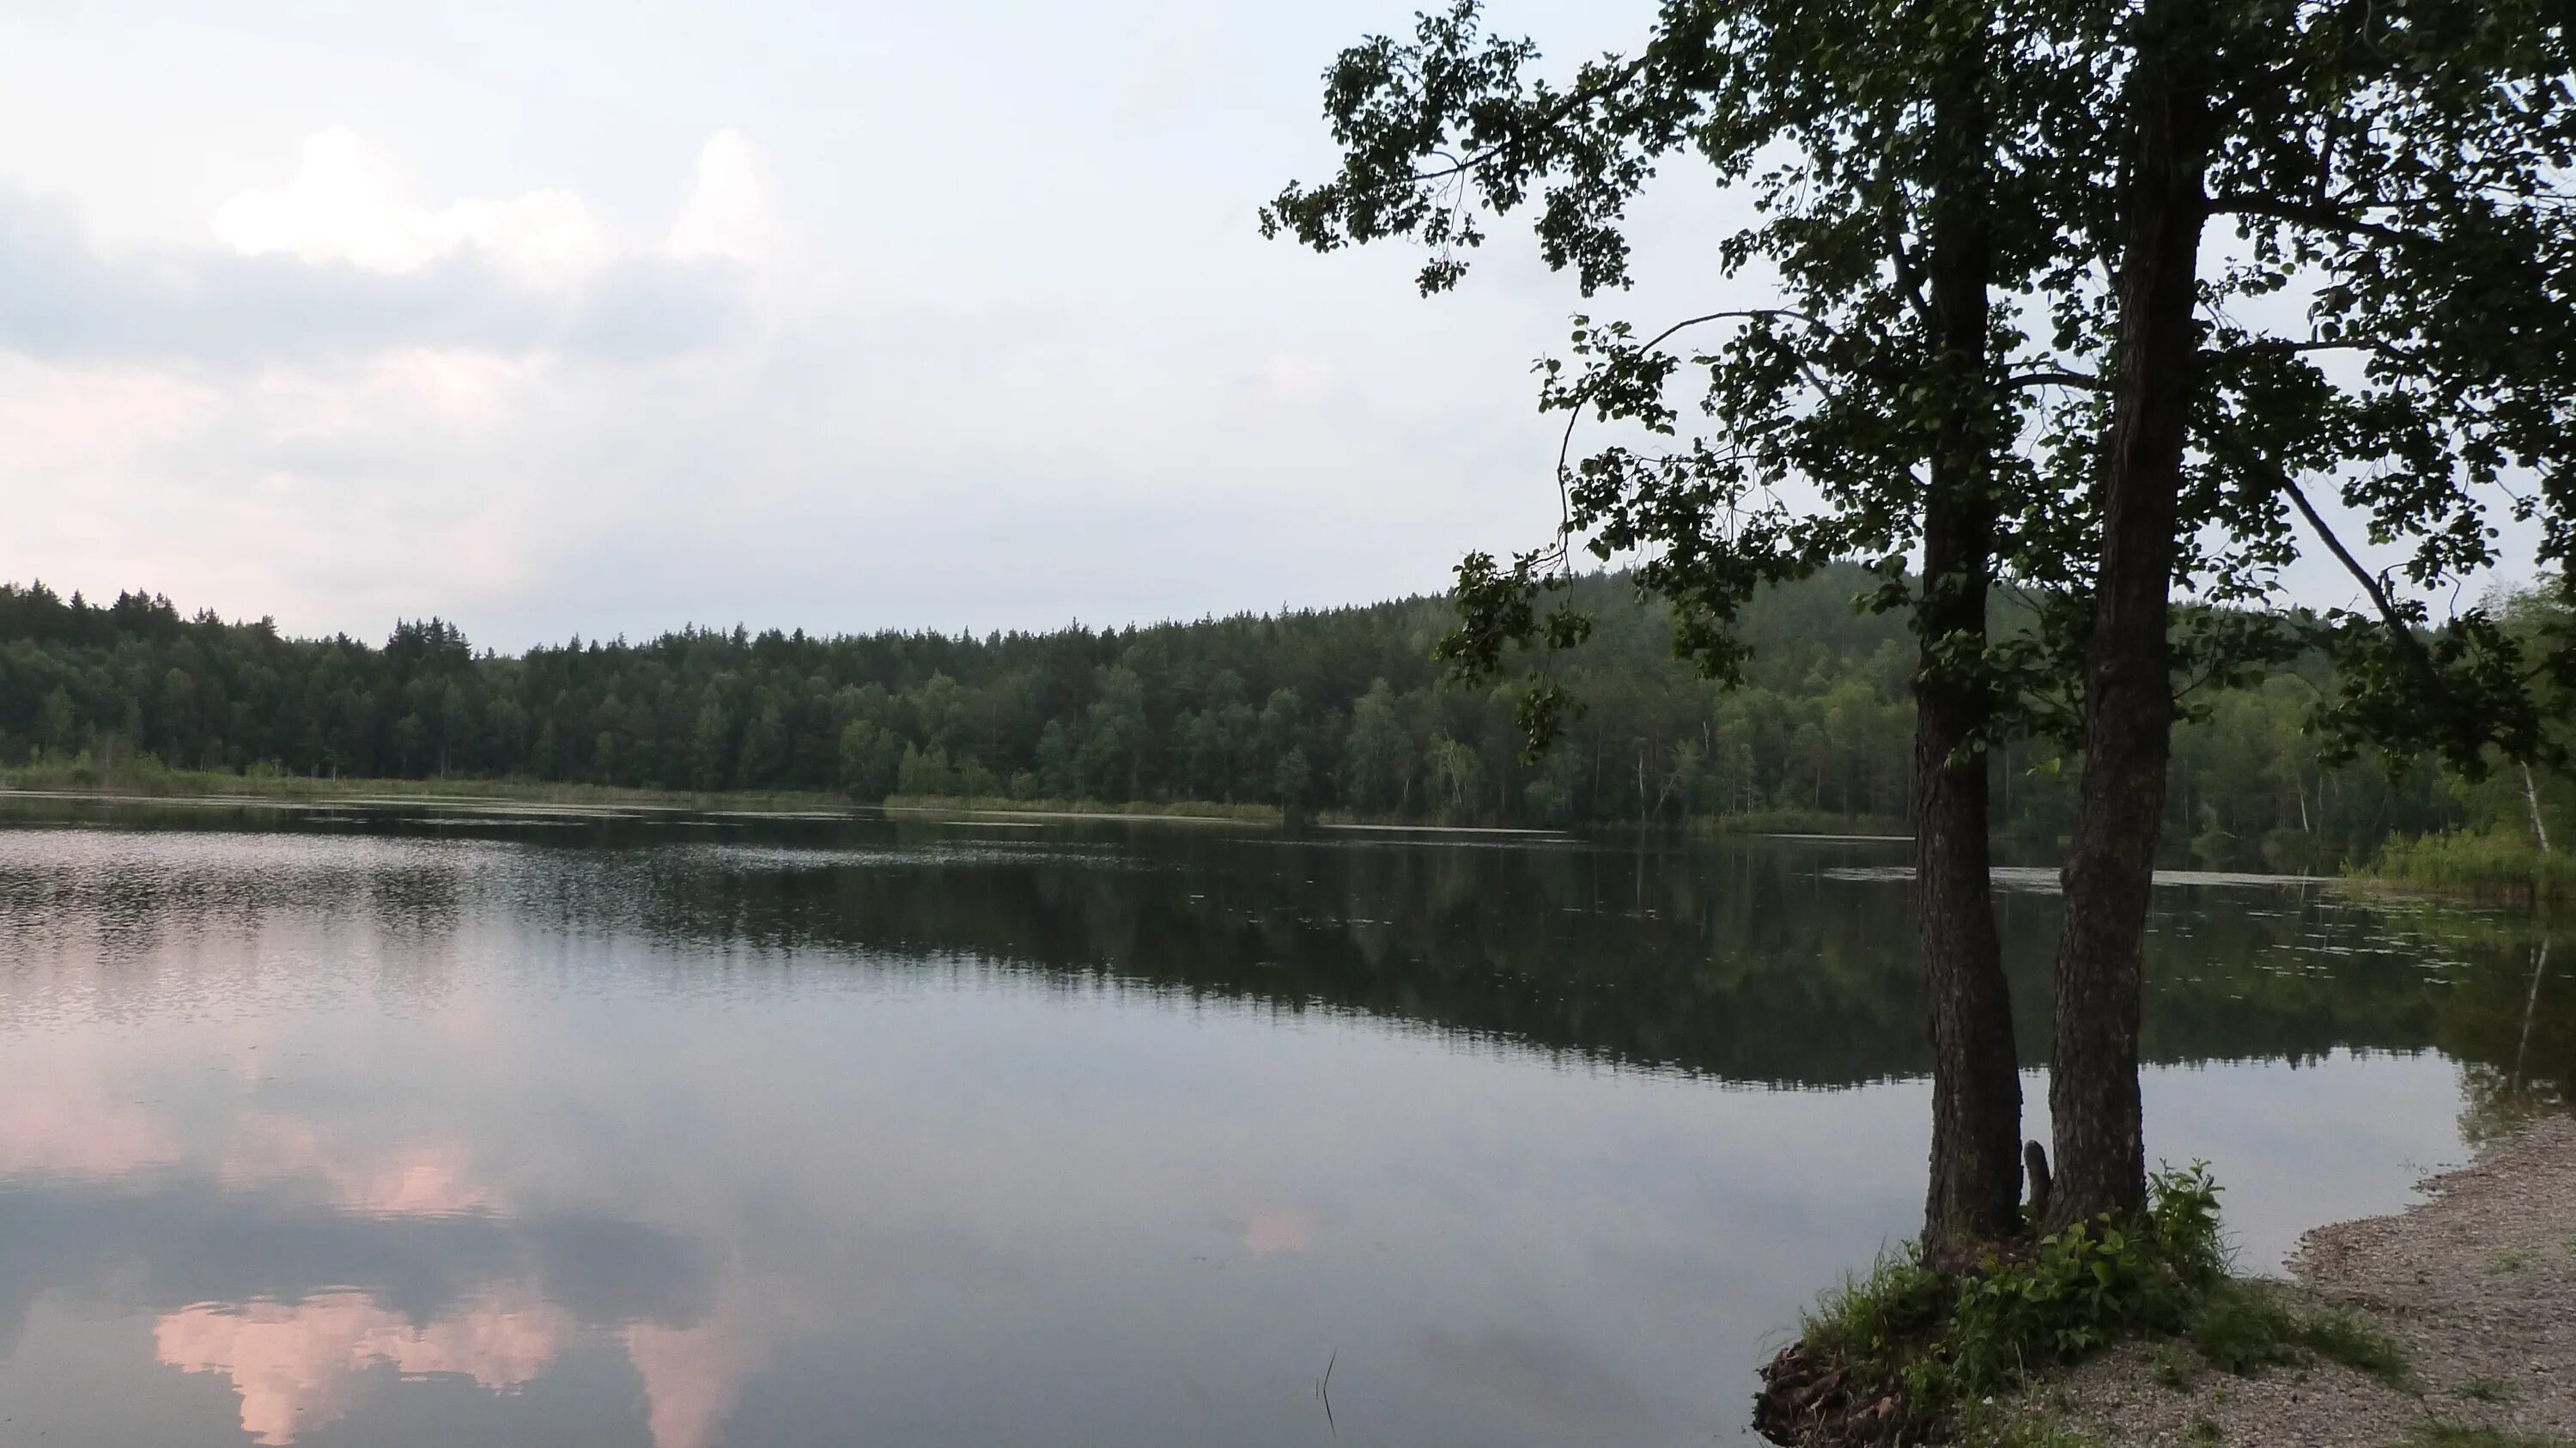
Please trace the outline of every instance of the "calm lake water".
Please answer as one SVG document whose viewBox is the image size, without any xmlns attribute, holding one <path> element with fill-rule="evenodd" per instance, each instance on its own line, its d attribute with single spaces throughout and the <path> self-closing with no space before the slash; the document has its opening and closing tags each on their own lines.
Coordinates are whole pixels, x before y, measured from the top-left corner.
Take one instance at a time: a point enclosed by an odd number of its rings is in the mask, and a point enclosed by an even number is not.
<svg viewBox="0 0 2576 1448">
<path fill-rule="evenodd" d="M 6 1444 L 1066 1444 L 1689 1444 L 1738 1439 L 1758 1357 L 1818 1289 L 1918 1224 L 1928 1097 L 1899 845 L 1779 842 L 1651 848 L 1557 840 L 1281 835 L 1204 826 L 449 816 L 20 802 L 0 808 L 0 1433 Z M 2507 920 L 2362 904 L 2326 886 L 2162 888 L 2147 1003 L 2151 1155 L 2215 1162 L 2245 1261 L 2273 1265 L 2309 1225 L 2403 1205 L 2418 1174 L 2576 1079 L 2576 946 L 2534 975 L 2536 939 Z M 2022 887 L 2003 900 L 2027 1062 L 2042 1062 L 2054 896 Z"/>
</svg>

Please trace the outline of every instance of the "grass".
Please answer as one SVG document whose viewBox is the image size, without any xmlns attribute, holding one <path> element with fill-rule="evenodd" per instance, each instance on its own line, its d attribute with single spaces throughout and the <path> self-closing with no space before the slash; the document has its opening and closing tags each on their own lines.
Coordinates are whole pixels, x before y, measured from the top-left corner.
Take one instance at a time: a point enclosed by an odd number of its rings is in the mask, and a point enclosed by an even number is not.
<svg viewBox="0 0 2576 1448">
<path fill-rule="evenodd" d="M 2489 1264 L 2491 1272 L 2500 1275 L 2509 1275 L 2521 1272 L 2531 1265 L 2531 1257 L 2527 1251 L 2520 1249 L 2502 1249 L 2490 1255 Z"/>
<path fill-rule="evenodd" d="M 1888 1398 L 1917 1435 L 1945 1426 L 1955 1438 L 1984 1401 L 2022 1386 L 2037 1368 L 2081 1358 L 2129 1334 L 2180 1332 L 2224 1272 L 2217 1227 L 2216 1188 L 2198 1167 L 2156 1176 L 2149 1212 L 2135 1221 L 2081 1223 L 2041 1239 L 2025 1253 L 1989 1256 L 1970 1271 L 1945 1276 L 1915 1252 L 1880 1260 L 1866 1277 L 1848 1279 L 1802 1319 L 1802 1349 L 1837 1373 L 1848 1402 L 1869 1405 Z"/>
<path fill-rule="evenodd" d="M 2173 1391 L 2189 1391 L 2197 1381 L 2197 1367 L 2186 1355 L 2170 1344 L 2158 1344 L 2153 1355 L 2155 1380 L 2161 1385 Z"/>
<path fill-rule="evenodd" d="M 2474 1425 L 2429 1418 L 2417 1427 L 2407 1441 L 2411 1448 L 2576 1448 L 2576 1444 L 2560 1437 L 2517 1433 L 2485 1425 Z"/>
<path fill-rule="evenodd" d="M 1695 816 L 1690 823 L 1695 834 L 1820 834 L 1910 837 L 1911 827 L 1902 816 L 1849 815 L 1820 811 L 1787 809 L 1754 811 Z"/>
<path fill-rule="evenodd" d="M 98 760 L 84 754 L 0 768 L 0 790 L 77 792 L 152 798 L 204 798 L 287 801 L 500 799 L 525 803 L 712 809 L 791 809 L 845 812 L 852 802 L 841 796 L 818 792 L 699 792 L 620 787 L 580 782 L 449 777 L 425 779 L 338 778 L 291 774 L 258 765 L 245 772 L 171 769 L 149 754 Z"/>
<path fill-rule="evenodd" d="M 2320 1360 L 2342 1364 L 2401 1388 L 2410 1380 L 2410 1366 L 2400 1346 L 2350 1312 L 2335 1310 L 2308 1312 L 2293 1306 L 2278 1289 L 2262 1284 L 2229 1279 L 2213 1286 L 2187 1323 L 2186 1338 L 2208 1364 L 2238 1376 L 2252 1376 L 2272 1366 L 2297 1366 Z"/>
<path fill-rule="evenodd" d="M 1283 819 L 1280 806 L 1265 804 L 1243 804 L 1189 800 L 1144 800 L 1113 803 L 1087 800 L 1025 799 L 997 796 L 894 795 L 885 800 L 886 808 L 1075 815 L 1167 816 L 1275 824 Z"/>
<path fill-rule="evenodd" d="M 2503 1379 L 2482 1376 L 2469 1379 L 2458 1385 L 2453 1391 L 2460 1398 L 2492 1404 L 2503 1404 L 2512 1401 L 2515 1395 L 2512 1385 Z"/>
<path fill-rule="evenodd" d="M 57 791 L 168 799 L 203 798 L 298 802 L 352 800 L 504 800 L 520 803 L 699 810 L 848 812 L 854 801 L 835 793 L 796 791 L 692 791 L 623 787 L 580 782 L 451 777 L 426 779 L 336 778 L 294 775 L 259 765 L 245 772 L 172 769 L 148 754 L 99 759 L 86 753 L 0 768 L 0 791 Z M 1096 802 L 1075 800 L 898 796 L 886 801 L 889 807 L 1069 814 L 1163 815 L 1277 824 L 1282 814 L 1276 806 L 1187 801 Z"/>
<path fill-rule="evenodd" d="M 1826 1384 L 1826 1398 L 1802 1385 L 1803 1401 L 1869 1423 L 1880 1400 L 1893 1398 L 1906 1442 L 1936 1438 L 1984 1448 L 2052 1448 L 2083 1443 L 2026 1400 L 2018 1407 L 1996 1408 L 2044 1367 L 2076 1361 L 2124 1338 L 2151 1337 L 2154 1380 L 2172 1391 L 2192 1391 L 2203 1365 L 2243 1377 L 2274 1367 L 2333 1361 L 2411 1392 L 2412 1368 L 2399 1344 L 2350 1311 L 2306 1309 L 2279 1285 L 2227 1277 L 2214 1206 L 2218 1190 L 2198 1167 L 2156 1176 L 2147 1215 L 2122 1225 L 2107 1220 L 2079 1225 L 1953 1276 L 1937 1271 L 1916 1251 L 1882 1259 L 1865 1275 L 1848 1279 L 1804 1316 L 1799 1351 L 1821 1373 L 1800 1382 Z M 2195 1441 L 2216 1442 L 2217 1425 L 2204 1419 L 2194 1430 Z M 2225 1402 L 2223 1386 L 2209 1400 Z"/>
<path fill-rule="evenodd" d="M 2510 830 L 2448 832 L 2418 837 L 2392 836 L 2369 865 L 2353 872 L 2356 878 L 2391 887 L 2475 898 L 2564 903 L 2576 901 L 2576 852 L 2542 853 L 2528 833 Z"/>
<path fill-rule="evenodd" d="M 1963 1411 L 1952 1428 L 1949 1441 L 1961 1448 L 2101 1448 L 2100 1440 L 2046 1419 L 2013 1412 L 2006 1408 L 1977 1404 Z"/>
</svg>

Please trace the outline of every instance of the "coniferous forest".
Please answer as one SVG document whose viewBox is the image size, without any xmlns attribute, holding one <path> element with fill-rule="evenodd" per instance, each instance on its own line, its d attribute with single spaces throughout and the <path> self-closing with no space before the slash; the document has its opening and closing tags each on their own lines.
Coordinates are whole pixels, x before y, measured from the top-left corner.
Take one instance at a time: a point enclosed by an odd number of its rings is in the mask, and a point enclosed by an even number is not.
<svg viewBox="0 0 2576 1448">
<path fill-rule="evenodd" d="M 973 636 L 896 632 L 838 636 L 689 629 L 640 643 L 580 641 L 499 656 L 438 619 L 398 624 L 381 647 L 345 636 L 302 640 L 131 592 L 101 606 L 36 585 L 0 587 L 0 761 L 83 762 L 101 772 L 147 756 L 171 768 L 349 778 L 559 781 L 680 791 L 828 792 L 867 802 L 900 796 L 1228 803 L 1453 823 L 1557 826 L 1902 824 L 1910 759 L 1912 642 L 1901 620 L 1852 608 L 1868 577 L 1851 569 L 1768 592 L 1742 621 L 1755 653 L 1744 688 L 1722 690 L 1671 657 L 1668 620 L 1614 575 L 1577 585 L 1599 620 L 1592 640 L 1556 667 L 1583 710 L 1547 757 L 1527 763 L 1512 715 L 1517 686 L 1471 691 L 1448 685 L 1430 652 L 1454 618 L 1443 598 L 1134 627 Z M 2330 769 L 2302 726 L 2318 690 L 2296 674 L 2210 699 L 2208 717 L 2178 734 L 2167 832 L 2203 864 L 2314 869 L 2367 855 L 2383 838 L 2507 818 L 2522 807 L 2518 783 L 2468 785 L 2424 764 L 2392 771 L 2374 758 Z M 2072 771 L 2048 743 L 2018 742 L 1997 772 L 1996 821 L 2007 834 L 2045 844 L 2063 833 L 2073 811 Z M 2544 780 L 2546 801 L 2566 815 L 2568 785 Z"/>
</svg>

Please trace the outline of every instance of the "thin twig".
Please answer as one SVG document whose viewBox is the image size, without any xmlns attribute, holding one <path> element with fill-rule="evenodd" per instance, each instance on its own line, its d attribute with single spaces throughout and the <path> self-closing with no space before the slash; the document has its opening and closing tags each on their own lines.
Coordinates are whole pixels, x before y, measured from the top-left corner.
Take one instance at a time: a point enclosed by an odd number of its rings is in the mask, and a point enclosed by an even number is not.
<svg viewBox="0 0 2576 1448">
<path fill-rule="evenodd" d="M 1338 1355 L 1337 1344 L 1328 1358 L 1328 1364 L 1317 1384 L 1317 1395 L 1322 1401 L 1328 1420 L 1328 1432 L 1337 1439 L 1338 1434 L 1329 1394 L 1329 1380 Z"/>
</svg>

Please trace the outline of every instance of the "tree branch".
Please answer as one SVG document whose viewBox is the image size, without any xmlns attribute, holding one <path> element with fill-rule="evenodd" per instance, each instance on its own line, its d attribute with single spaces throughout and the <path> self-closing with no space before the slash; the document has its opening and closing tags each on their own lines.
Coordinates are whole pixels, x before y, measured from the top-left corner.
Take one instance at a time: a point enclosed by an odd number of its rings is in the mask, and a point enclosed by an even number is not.
<svg viewBox="0 0 2576 1448">
<path fill-rule="evenodd" d="M 1811 314 L 1788 308 L 1757 308 L 1725 310 L 1685 319 L 1669 326 L 1639 347 L 1640 352 L 1649 352 L 1674 334 L 1690 327 L 1717 320 L 1750 320 L 1783 317 L 1802 322 L 1814 327 L 1833 340 L 1840 341 L 1840 335 L 1828 324 Z"/>
<path fill-rule="evenodd" d="M 2061 385 L 2092 391 L 2105 390 L 2108 385 L 2104 380 L 2094 375 L 2056 369 L 2041 369 L 2032 371 L 2008 375 L 2000 383 L 2007 391 L 2032 386 Z"/>
<path fill-rule="evenodd" d="M 1910 308 L 1928 331 L 1934 329 L 1934 321 L 1929 303 L 1923 292 L 1921 274 L 1904 242 L 1902 226 L 1892 194 L 1884 216 L 1885 239 L 1896 284 Z"/>
<path fill-rule="evenodd" d="M 1559 125 L 1571 112 L 1614 91 L 1641 73 L 1652 60 L 1652 48 L 1590 82 L 1573 86 L 1540 114 L 1530 127 L 1463 158 L 1453 158 L 1450 165 L 1440 169 L 1416 173 L 1409 178 L 1409 184 L 1418 185 L 1463 174 L 1487 162 L 1516 145 L 1525 144 L 1528 133 Z"/>
<path fill-rule="evenodd" d="M 2365 569 L 2334 533 L 2286 470 L 2278 474 L 2276 484 L 2288 497 L 2324 545 L 2366 591 L 2391 638 L 2414 667 L 2422 683 L 2429 688 L 2438 687 L 2438 674 L 2421 640 L 2398 613 L 2381 578 Z"/>
<path fill-rule="evenodd" d="M 1837 341 L 1841 336 L 1832 326 L 1812 314 L 1788 308 L 1726 309 L 1688 318 L 1672 323 L 1636 348 L 1637 355 L 1651 353 L 1672 336 L 1691 327 L 1718 320 L 1752 320 L 1785 317 L 1808 324 Z M 1567 408 L 1569 419 L 1561 434 L 1559 454 L 1555 471 L 1560 495 L 1560 537 L 1571 533 L 1569 484 L 1571 439 L 1586 406 L 1591 403 L 1592 387 L 1581 388 Z M 1830 390 L 1803 354 L 1794 357 L 1800 371 L 1821 394 Z"/>
<path fill-rule="evenodd" d="M 2210 198 L 2209 208 L 2212 213 L 2258 216 L 2315 229 L 2368 236 L 2400 245 L 2423 247 L 2438 245 L 2438 238 L 2431 235 L 2373 222 L 2343 207 L 2243 194 L 2229 194 Z"/>
<path fill-rule="evenodd" d="M 2273 338 L 2258 338 L 2211 350 L 2212 358 L 2223 358 L 2260 353 L 2297 354 L 2337 351 L 2362 351 L 2384 353 L 2401 357 L 2409 354 L 2395 342 L 2385 338 L 2358 336 L 2335 340 L 2319 339 L 2297 340 Z"/>
</svg>

